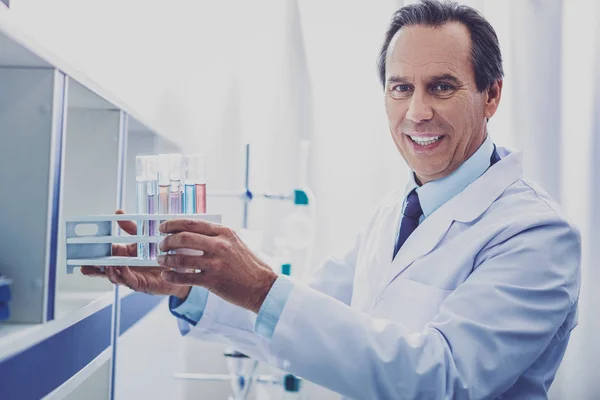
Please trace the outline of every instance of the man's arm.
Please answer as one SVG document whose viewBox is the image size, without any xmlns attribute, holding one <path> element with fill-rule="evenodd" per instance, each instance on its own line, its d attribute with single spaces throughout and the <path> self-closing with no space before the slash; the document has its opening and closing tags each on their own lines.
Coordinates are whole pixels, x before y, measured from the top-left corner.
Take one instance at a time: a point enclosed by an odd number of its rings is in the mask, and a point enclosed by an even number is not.
<svg viewBox="0 0 600 400">
<path fill-rule="evenodd" d="M 543 226 L 528 227 L 513 237 L 480 253 L 480 264 L 467 280 L 444 301 L 437 316 L 419 334 L 408 334 L 399 323 L 373 318 L 313 289 L 298 285 L 292 290 L 269 343 L 269 349 L 278 362 L 279 367 L 347 396 L 359 399 L 386 398 L 415 398 L 420 397 L 445 399 L 494 398 L 509 389 L 517 379 L 544 351 L 573 307 L 579 288 L 580 240 L 578 233 L 565 223 L 558 220 Z"/>
<path fill-rule="evenodd" d="M 265 361 L 266 342 L 264 338 L 272 336 L 275 326 L 287 299 L 293 288 L 293 282 L 280 276 L 275 282 L 266 300 L 258 314 L 229 303 L 202 287 L 194 286 L 187 299 L 183 302 L 174 297 L 170 297 L 169 306 L 172 314 L 178 317 L 178 325 L 182 336 L 192 332 L 192 336 L 205 340 L 216 341 L 236 346 L 241 351 L 246 348 L 245 353 L 256 358 Z M 351 300 L 354 280 L 354 270 L 360 241 L 363 233 L 356 236 L 347 250 L 340 255 L 329 258 L 310 277 L 307 283 L 312 288 L 339 301 L 349 305 Z M 189 325 L 193 325 L 197 329 L 192 329 Z M 260 331 L 260 335 L 255 334 Z"/>
<path fill-rule="evenodd" d="M 341 256 L 332 257 L 324 262 L 322 266 L 309 278 L 308 286 L 323 293 L 333 297 L 342 302 L 349 305 L 351 301 L 354 276 L 354 270 L 358 249 L 359 238 L 357 237 L 351 247 Z M 184 322 L 180 327 L 183 335 L 189 331 L 187 324 L 196 325 L 200 320 L 204 312 L 209 296 L 216 296 L 203 287 L 194 286 L 186 300 L 184 301 L 172 295 L 169 300 L 169 308 L 172 314 Z M 266 321 L 275 315 L 277 319 L 291 290 L 290 286 L 284 282 L 277 281 L 275 285 L 274 291 L 278 291 L 277 296 L 272 296 L 274 302 L 268 302 L 262 307 L 258 317 L 253 313 L 240 308 L 240 311 L 253 314 L 246 320 L 253 325 L 258 322 L 259 329 L 272 332 L 275 325 Z"/>
</svg>

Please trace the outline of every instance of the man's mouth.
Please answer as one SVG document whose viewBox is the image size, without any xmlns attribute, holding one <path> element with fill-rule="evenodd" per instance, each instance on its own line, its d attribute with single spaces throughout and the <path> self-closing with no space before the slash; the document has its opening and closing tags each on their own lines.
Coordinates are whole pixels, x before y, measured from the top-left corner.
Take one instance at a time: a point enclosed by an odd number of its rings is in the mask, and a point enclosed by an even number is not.
<svg viewBox="0 0 600 400">
<path fill-rule="evenodd" d="M 438 141 L 443 137 L 442 135 L 436 136 L 418 136 L 406 135 L 415 143 L 422 146 L 427 146 L 437 142 Z"/>
</svg>

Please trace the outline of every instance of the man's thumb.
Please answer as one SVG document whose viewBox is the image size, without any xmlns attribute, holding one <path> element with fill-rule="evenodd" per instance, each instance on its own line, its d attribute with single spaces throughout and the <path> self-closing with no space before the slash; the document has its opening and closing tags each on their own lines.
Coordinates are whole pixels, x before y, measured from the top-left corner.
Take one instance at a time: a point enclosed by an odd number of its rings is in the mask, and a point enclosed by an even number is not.
<svg viewBox="0 0 600 400">
<path fill-rule="evenodd" d="M 137 227 L 134 221 L 118 221 L 118 224 L 122 230 L 131 235 L 136 235 L 137 233 Z M 123 210 L 117 210 L 116 214 L 121 215 L 125 214 Z"/>
</svg>

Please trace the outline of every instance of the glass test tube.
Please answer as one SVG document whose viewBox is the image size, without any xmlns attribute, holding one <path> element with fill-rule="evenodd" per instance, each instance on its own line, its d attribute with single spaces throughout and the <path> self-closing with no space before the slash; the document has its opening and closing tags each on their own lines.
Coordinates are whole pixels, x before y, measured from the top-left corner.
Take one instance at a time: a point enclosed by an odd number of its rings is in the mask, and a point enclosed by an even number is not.
<svg viewBox="0 0 600 400">
<path fill-rule="evenodd" d="M 170 175 L 169 170 L 170 172 L 169 156 L 168 154 L 159 154 L 157 158 L 158 168 L 158 214 L 169 214 L 169 209 L 168 205 L 169 203 Z M 157 248 L 157 255 L 164 254 Z M 164 236 L 164 235 L 159 233 L 159 236 Z"/>
<path fill-rule="evenodd" d="M 195 157 L 194 163 L 195 169 L 194 178 L 196 189 L 196 213 L 201 214 L 206 213 L 206 163 L 204 155 L 198 153 Z"/>
<path fill-rule="evenodd" d="M 181 154 L 170 154 L 169 157 L 170 166 L 169 167 L 170 181 L 169 204 L 168 203 L 169 210 L 169 214 L 182 214 L 183 196 L 182 171 L 182 158 Z"/>
<path fill-rule="evenodd" d="M 184 214 L 196 214 L 196 197 L 195 174 L 195 164 L 194 166 L 195 156 L 185 155 L 183 158 L 183 173 L 184 187 L 183 210 Z"/>
<path fill-rule="evenodd" d="M 147 174 L 147 214 L 158 214 L 158 159 L 156 155 L 146 157 L 147 164 L 146 168 Z M 158 223 L 155 219 L 148 222 L 148 231 L 150 236 L 158 236 Z M 157 243 L 149 243 L 149 259 L 155 259 L 157 255 Z"/>
<path fill-rule="evenodd" d="M 147 214 L 148 210 L 147 209 L 148 205 L 147 198 L 147 177 L 146 168 L 147 164 L 145 156 L 136 156 L 136 194 L 137 206 L 136 212 L 139 214 Z M 137 257 L 145 260 L 149 259 L 149 248 L 147 243 L 142 243 L 138 242 L 137 253 Z M 137 237 L 148 236 L 148 221 L 142 220 L 137 221 Z"/>
</svg>

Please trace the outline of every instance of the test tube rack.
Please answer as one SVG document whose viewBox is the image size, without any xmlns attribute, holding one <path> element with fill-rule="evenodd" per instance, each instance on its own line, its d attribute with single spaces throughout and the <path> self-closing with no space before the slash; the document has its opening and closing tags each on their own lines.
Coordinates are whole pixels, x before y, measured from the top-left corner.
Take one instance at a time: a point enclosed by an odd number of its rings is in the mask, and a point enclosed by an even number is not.
<svg viewBox="0 0 600 400">
<path fill-rule="evenodd" d="M 143 267 L 158 267 L 159 265 L 156 260 L 146 260 L 136 257 L 112 256 L 112 244 L 151 243 L 157 243 L 164 239 L 164 236 L 143 236 L 114 234 L 117 221 L 155 221 L 159 222 L 176 219 L 187 219 L 200 220 L 221 224 L 221 216 L 217 214 L 111 214 L 102 215 L 77 217 L 68 219 L 65 224 L 66 240 L 66 263 L 67 273 L 72 274 L 74 268 L 84 266 L 120 266 Z"/>
</svg>

